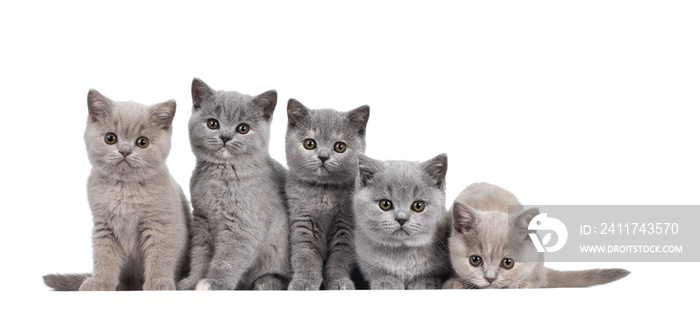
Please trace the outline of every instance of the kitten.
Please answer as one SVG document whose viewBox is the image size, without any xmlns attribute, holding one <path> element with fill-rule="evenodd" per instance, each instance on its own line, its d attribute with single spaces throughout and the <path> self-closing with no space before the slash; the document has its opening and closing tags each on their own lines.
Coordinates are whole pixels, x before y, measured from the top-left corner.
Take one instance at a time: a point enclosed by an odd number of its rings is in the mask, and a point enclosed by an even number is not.
<svg viewBox="0 0 700 320">
<path fill-rule="evenodd" d="M 540 213 L 538 207 L 525 210 L 513 194 L 499 187 L 486 183 L 475 183 L 466 188 L 457 198 L 451 210 L 453 217 L 453 228 L 449 243 L 452 266 L 456 274 L 445 284 L 444 288 L 502 288 L 585 287 L 612 282 L 628 275 L 629 271 L 622 269 L 595 269 L 579 271 L 559 271 L 543 267 L 543 255 L 537 252 L 528 235 L 528 223 Z M 508 229 L 519 230 L 519 246 L 508 251 Z M 519 213 L 508 214 L 509 205 L 516 206 Z"/>
<path fill-rule="evenodd" d="M 340 112 L 328 109 L 310 110 L 294 99 L 290 99 L 287 106 L 288 124 L 286 136 L 286 153 L 287 163 L 290 169 L 286 187 L 290 210 L 290 229 L 291 261 L 294 272 L 288 290 L 319 290 L 322 284 L 325 289 L 355 290 L 355 284 L 351 279 L 351 273 L 356 264 L 354 251 L 353 228 L 354 223 L 351 208 L 351 201 L 358 172 L 358 164 L 357 155 L 365 151 L 365 133 L 370 110 L 368 106 L 362 106 L 348 112 Z"/>
<path fill-rule="evenodd" d="M 285 205 L 284 184 L 287 170 L 270 157 L 268 150 L 270 135 L 270 126 L 277 99 L 277 91 L 271 90 L 254 97 L 232 91 L 215 91 L 196 77 L 192 83 L 193 110 L 189 123 L 189 132 L 192 149 L 197 159 L 196 167 L 191 178 L 190 187 L 193 210 L 190 275 L 178 283 L 178 289 L 219 290 L 248 289 L 270 290 L 286 288 L 289 273 L 288 228 L 288 217 Z"/>
<path fill-rule="evenodd" d="M 84 137 L 92 169 L 88 181 L 88 200 L 93 216 L 93 255 L 94 265 L 93 274 L 67 275 L 45 275 L 44 280 L 48 286 L 58 290 L 174 290 L 176 280 L 184 271 L 188 246 L 189 205 L 180 187 L 171 176 L 166 165 L 166 160 L 171 148 L 172 123 L 176 109 L 176 102 L 172 100 L 148 107 L 135 102 L 115 102 L 91 89 L 88 94 L 88 107 L 89 115 Z"/>
<path fill-rule="evenodd" d="M 441 154 L 430 160 L 423 163 L 404 161 L 377 161 L 364 156 L 359 156 L 359 171 L 358 188 L 354 195 L 353 204 L 356 220 L 356 236 L 355 240 L 359 265 L 361 270 L 370 283 L 370 289 L 439 289 L 450 271 L 447 244 L 449 230 L 449 216 L 445 208 L 445 179 L 447 167 L 447 155 Z"/>
</svg>

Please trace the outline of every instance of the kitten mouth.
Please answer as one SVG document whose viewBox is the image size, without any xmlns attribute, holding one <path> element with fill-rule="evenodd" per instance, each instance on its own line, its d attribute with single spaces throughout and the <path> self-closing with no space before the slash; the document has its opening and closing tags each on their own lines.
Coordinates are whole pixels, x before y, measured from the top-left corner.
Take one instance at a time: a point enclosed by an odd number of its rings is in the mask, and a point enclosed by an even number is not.
<svg viewBox="0 0 700 320">
<path fill-rule="evenodd" d="M 121 166 L 119 165 L 125 164 L 130 167 L 131 167 L 131 164 L 125 159 L 123 159 L 117 163 L 116 166 Z"/>
<path fill-rule="evenodd" d="M 405 229 L 401 228 L 400 228 L 393 232 L 392 231 L 392 235 L 399 236 L 406 236 L 411 235 Z"/>
</svg>

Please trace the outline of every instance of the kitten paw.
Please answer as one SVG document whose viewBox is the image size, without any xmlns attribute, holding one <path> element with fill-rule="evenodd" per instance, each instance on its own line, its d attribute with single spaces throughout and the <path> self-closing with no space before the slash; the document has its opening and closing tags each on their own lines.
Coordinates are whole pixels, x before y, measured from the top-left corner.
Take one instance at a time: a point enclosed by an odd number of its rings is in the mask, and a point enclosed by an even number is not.
<svg viewBox="0 0 700 320">
<path fill-rule="evenodd" d="M 445 289 L 467 289 L 467 286 L 461 280 L 457 279 L 449 279 L 443 284 L 442 288 Z"/>
<path fill-rule="evenodd" d="M 321 285 L 321 281 L 319 280 L 303 279 L 293 279 L 290 283 L 288 287 L 288 290 L 300 291 L 306 291 L 319 290 Z"/>
<path fill-rule="evenodd" d="M 409 290 L 425 290 L 436 289 L 440 288 L 440 282 L 438 279 L 428 278 L 424 278 L 422 279 L 418 279 L 408 284 L 406 289 Z"/>
<path fill-rule="evenodd" d="M 370 288 L 372 290 L 406 290 L 405 285 L 403 281 L 397 278 L 391 277 L 385 277 L 377 279 L 371 281 Z"/>
<path fill-rule="evenodd" d="M 93 277 L 90 277 L 83 282 L 79 289 L 81 291 L 115 291 L 118 283 L 112 283 L 105 281 L 100 280 Z"/>
<path fill-rule="evenodd" d="M 195 290 L 204 291 L 217 290 L 217 287 L 215 283 L 216 282 L 215 280 L 207 279 L 202 279 L 196 284 L 195 289 Z"/>
<path fill-rule="evenodd" d="M 521 281 L 516 283 L 512 286 L 515 288 L 520 289 L 532 288 L 532 284 L 530 282 L 526 281 Z"/>
<path fill-rule="evenodd" d="M 179 290 L 194 290 L 196 286 L 198 281 L 197 279 L 190 278 L 186 278 L 179 281 L 176 286 L 178 291 Z"/>
<path fill-rule="evenodd" d="M 143 290 L 176 290 L 176 288 L 175 283 L 173 279 L 165 278 L 155 278 L 157 279 L 152 279 L 145 281 L 143 288 Z"/>
<path fill-rule="evenodd" d="M 343 279 L 334 280 L 330 281 L 325 287 L 327 290 L 355 290 L 355 286 L 353 281 L 347 278 L 341 278 Z"/>
<path fill-rule="evenodd" d="M 254 290 L 282 290 L 286 288 L 285 282 L 281 279 L 279 277 L 270 275 L 266 275 L 255 280 L 253 287 Z"/>
</svg>

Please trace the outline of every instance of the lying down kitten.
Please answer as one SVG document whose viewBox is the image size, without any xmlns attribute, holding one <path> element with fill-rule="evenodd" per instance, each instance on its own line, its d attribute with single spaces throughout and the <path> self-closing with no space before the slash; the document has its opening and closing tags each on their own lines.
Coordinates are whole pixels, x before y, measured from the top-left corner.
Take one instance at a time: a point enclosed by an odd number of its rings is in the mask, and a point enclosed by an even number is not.
<svg viewBox="0 0 700 320">
<path fill-rule="evenodd" d="M 513 194 L 499 187 L 486 183 L 477 183 L 469 186 L 458 196 L 451 210 L 453 217 L 453 227 L 449 242 L 451 261 L 455 275 L 443 285 L 444 289 L 477 288 L 528 288 L 587 287 L 611 282 L 627 276 L 630 272 L 623 269 L 595 269 L 579 271 L 558 271 L 544 267 L 541 255 L 529 239 L 527 227 L 530 221 L 540 213 L 538 207 L 525 210 Z M 508 252 L 508 228 L 522 229 L 522 243 L 512 252 Z M 517 205 L 521 207 L 520 213 L 508 215 L 508 205 Z"/>
</svg>

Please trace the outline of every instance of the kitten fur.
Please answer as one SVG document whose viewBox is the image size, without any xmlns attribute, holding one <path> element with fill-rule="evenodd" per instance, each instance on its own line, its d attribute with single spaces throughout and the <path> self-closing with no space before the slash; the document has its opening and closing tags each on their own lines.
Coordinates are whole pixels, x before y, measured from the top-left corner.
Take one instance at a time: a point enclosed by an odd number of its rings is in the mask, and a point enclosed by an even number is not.
<svg viewBox="0 0 700 320">
<path fill-rule="evenodd" d="M 178 289 L 217 290 L 249 289 L 273 290 L 286 288 L 290 271 L 288 242 L 289 232 L 284 190 L 286 169 L 269 156 L 270 126 L 277 99 L 277 91 L 271 90 L 254 97 L 232 91 L 216 91 L 196 77 L 192 83 L 193 110 L 189 123 L 189 131 L 192 150 L 197 159 L 190 183 L 191 196 L 193 207 L 193 221 L 191 231 L 191 249 L 190 276 L 178 283 Z"/>
<path fill-rule="evenodd" d="M 448 288 L 529 288 L 585 287 L 612 282 L 628 275 L 629 271 L 622 269 L 597 269 L 578 271 L 558 271 L 544 267 L 542 254 L 537 252 L 528 235 L 528 223 L 541 212 L 536 208 L 525 209 L 513 194 L 497 186 L 486 183 L 475 183 L 466 188 L 457 198 L 450 210 L 453 216 L 453 226 L 449 244 L 450 254 L 454 275 L 443 287 Z M 519 246 L 509 249 L 508 238 L 508 229 L 518 230 Z M 469 260 L 472 255 L 480 256 L 482 265 L 476 267 L 472 266 Z M 514 262 L 512 269 L 505 269 L 500 262 L 506 258 L 511 258 Z M 516 206 L 517 213 L 508 214 L 509 206 Z"/>
<path fill-rule="evenodd" d="M 447 156 L 443 154 L 423 163 L 404 161 L 377 161 L 365 156 L 359 156 L 359 170 L 358 187 L 353 199 L 353 208 L 356 219 L 356 236 L 355 240 L 359 265 L 361 270 L 370 283 L 370 289 L 440 289 L 450 270 L 447 246 L 447 238 L 449 234 L 450 220 L 445 207 L 445 178 L 447 167 Z M 380 207 L 380 202 L 389 200 L 391 204 L 389 209 Z M 414 210 L 415 203 L 422 203 L 422 209 Z"/>
<path fill-rule="evenodd" d="M 91 89 L 88 94 L 88 107 L 89 115 L 84 137 L 92 170 L 88 179 L 88 200 L 93 216 L 93 274 L 46 275 L 43 282 L 56 290 L 173 290 L 177 287 L 175 281 L 185 273 L 188 248 L 189 205 L 180 187 L 171 176 L 165 163 L 171 148 L 172 123 L 176 109 L 176 102 L 172 100 L 150 106 L 145 106 L 135 102 L 116 102 Z M 113 144 L 108 143 L 107 136 L 112 134 L 116 136 Z M 147 144 L 137 145 L 137 141 L 144 137 L 148 139 Z"/>
<path fill-rule="evenodd" d="M 311 110 L 296 100 L 290 99 L 287 106 L 288 124 L 286 136 L 286 155 L 289 172 L 286 188 L 290 209 L 290 239 L 293 274 L 288 290 L 318 290 L 322 287 L 328 289 L 348 290 L 355 289 L 356 285 L 351 279 L 351 274 L 356 264 L 354 249 L 353 231 L 354 223 L 351 205 L 358 169 L 357 156 L 365 151 L 365 133 L 370 111 L 369 106 L 362 106 L 347 112 L 340 112 L 328 109 Z M 313 148 L 307 148 L 305 144 L 307 139 L 314 139 Z M 343 144 L 344 148 L 336 148 L 339 142 Z"/>
</svg>

